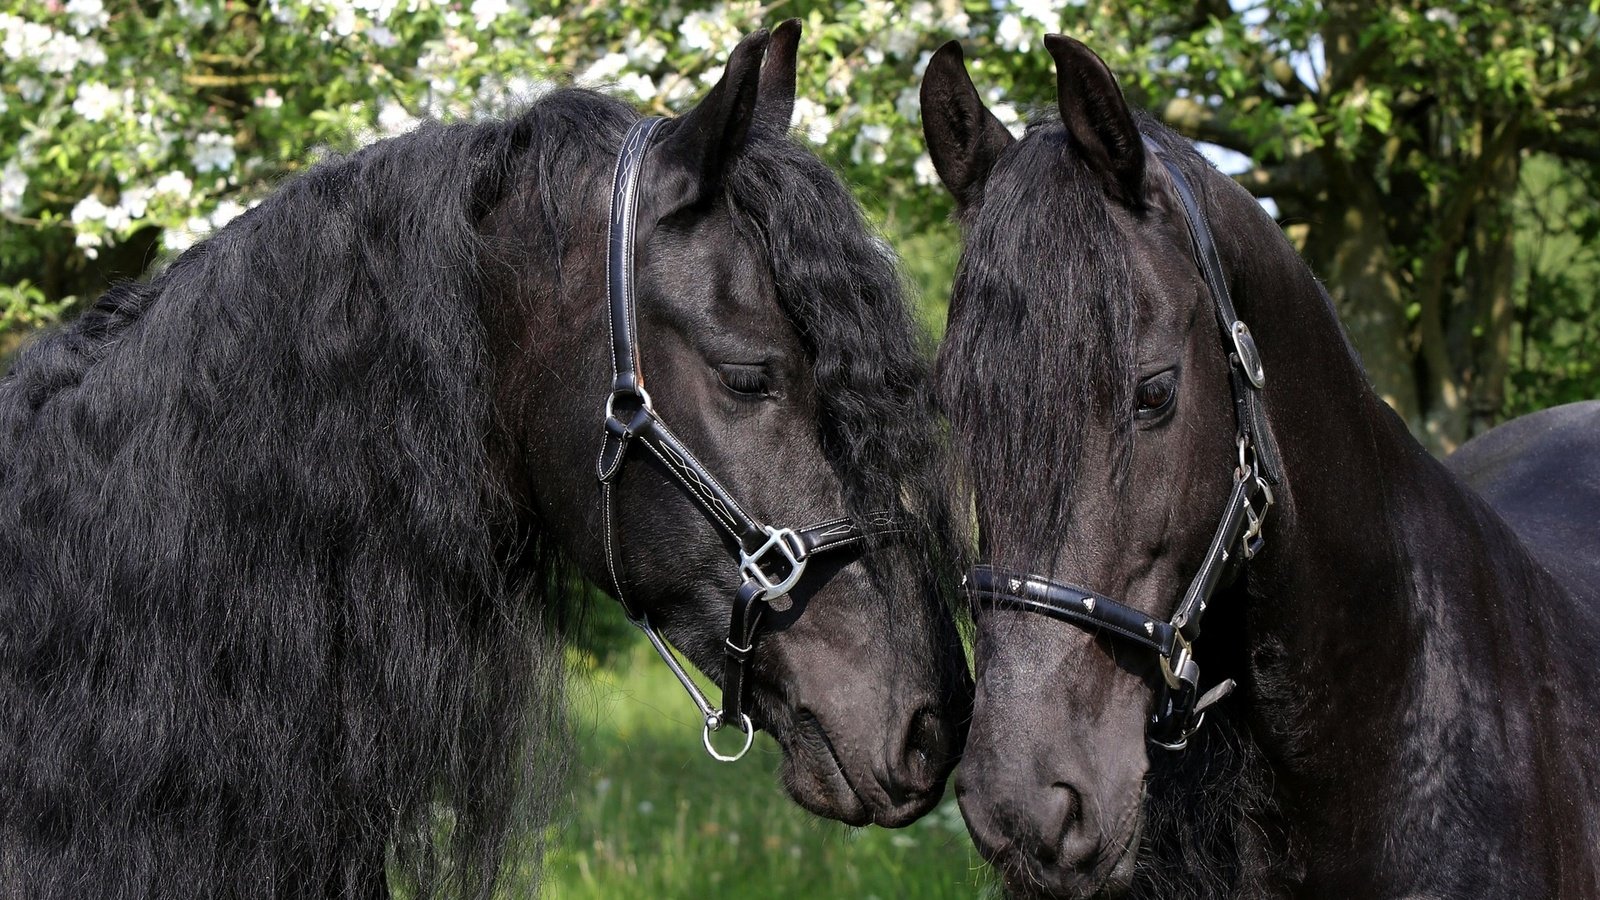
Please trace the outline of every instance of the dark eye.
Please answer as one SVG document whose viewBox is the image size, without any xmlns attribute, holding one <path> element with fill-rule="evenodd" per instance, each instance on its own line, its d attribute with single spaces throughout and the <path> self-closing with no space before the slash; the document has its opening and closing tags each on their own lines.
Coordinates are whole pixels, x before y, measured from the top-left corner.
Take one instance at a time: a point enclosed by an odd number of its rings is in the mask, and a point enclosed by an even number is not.
<svg viewBox="0 0 1600 900">
<path fill-rule="evenodd" d="M 1171 404 L 1175 396 L 1176 388 L 1176 374 L 1172 369 L 1142 380 L 1138 385 L 1135 392 L 1136 410 L 1136 418 L 1151 418 L 1166 410 Z"/>
<path fill-rule="evenodd" d="M 729 390 L 736 394 L 754 397 L 765 397 L 771 393 L 770 379 L 764 366 L 756 364 L 724 364 L 716 366 L 719 381 Z"/>
</svg>

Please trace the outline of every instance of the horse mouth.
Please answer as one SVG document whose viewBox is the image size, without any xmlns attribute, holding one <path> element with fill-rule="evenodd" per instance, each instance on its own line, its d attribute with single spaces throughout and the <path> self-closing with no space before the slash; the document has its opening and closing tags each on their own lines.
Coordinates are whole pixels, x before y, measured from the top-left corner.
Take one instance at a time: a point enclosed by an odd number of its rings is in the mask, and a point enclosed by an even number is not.
<svg viewBox="0 0 1600 900">
<path fill-rule="evenodd" d="M 803 708 L 797 711 L 791 727 L 774 734 L 784 752 L 781 780 L 795 802 L 814 814 L 855 826 L 872 824 L 875 818 L 872 805 L 867 802 L 850 778 L 826 730 L 812 712 Z"/>
</svg>

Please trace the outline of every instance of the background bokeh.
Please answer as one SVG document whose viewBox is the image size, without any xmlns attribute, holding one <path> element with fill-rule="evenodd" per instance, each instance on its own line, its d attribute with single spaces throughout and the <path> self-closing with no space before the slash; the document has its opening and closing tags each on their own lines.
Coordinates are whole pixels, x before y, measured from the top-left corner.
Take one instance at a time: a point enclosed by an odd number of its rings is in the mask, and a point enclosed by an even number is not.
<svg viewBox="0 0 1600 900">
<path fill-rule="evenodd" d="M 1078 36 L 1106 58 L 1132 100 L 1189 136 L 1261 199 L 1327 284 L 1375 385 L 1430 448 L 1440 453 L 1512 414 L 1600 394 L 1600 0 L 915 0 L 911 2 L 533 2 L 529 0 L 0 0 L 0 355 L 9 356 L 31 331 L 64 320 L 115 280 L 140 277 L 231 219 L 316 159 L 405 131 L 424 118 L 457 120 L 509 115 L 554 85 L 574 82 L 609 90 L 654 113 L 682 111 L 714 83 L 727 52 L 744 32 L 794 16 L 805 21 L 794 132 L 840 171 L 903 261 L 928 329 L 939 332 L 959 239 L 921 140 L 917 86 L 930 52 L 949 38 L 963 41 L 974 78 L 998 117 L 1017 132 L 1055 107 L 1055 79 L 1040 37 L 1055 30 Z M 582 762 L 548 876 L 558 896 L 972 896 L 989 890 L 950 801 L 926 821 L 901 832 L 852 831 L 806 818 L 774 786 L 771 744 L 731 776 L 702 756 L 683 701 L 608 608 L 573 657 Z"/>
</svg>

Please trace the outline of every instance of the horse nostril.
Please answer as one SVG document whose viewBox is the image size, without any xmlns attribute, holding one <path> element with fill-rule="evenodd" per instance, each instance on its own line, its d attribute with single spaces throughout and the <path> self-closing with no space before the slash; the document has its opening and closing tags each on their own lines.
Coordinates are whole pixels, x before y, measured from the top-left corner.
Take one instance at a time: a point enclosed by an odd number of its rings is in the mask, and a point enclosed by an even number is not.
<svg viewBox="0 0 1600 900">
<path fill-rule="evenodd" d="M 1082 795 L 1072 785 L 1057 781 L 1050 785 L 1050 814 L 1046 822 L 1057 825 L 1059 829 L 1051 841 L 1048 837 L 1042 842 L 1038 855 L 1041 862 L 1052 864 L 1064 857 L 1067 864 L 1076 865 L 1090 857 L 1097 849 L 1099 836 L 1091 833 L 1086 819 Z"/>
<path fill-rule="evenodd" d="M 903 781 L 926 789 L 943 776 L 949 756 L 949 727 L 933 706 L 924 706 L 911 716 L 904 739 L 902 760 Z"/>
</svg>

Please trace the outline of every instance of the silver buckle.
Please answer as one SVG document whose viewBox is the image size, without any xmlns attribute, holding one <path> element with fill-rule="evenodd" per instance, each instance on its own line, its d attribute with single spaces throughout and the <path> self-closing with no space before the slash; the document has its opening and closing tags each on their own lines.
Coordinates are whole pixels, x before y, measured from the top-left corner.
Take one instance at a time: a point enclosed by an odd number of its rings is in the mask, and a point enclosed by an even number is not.
<svg viewBox="0 0 1600 900">
<path fill-rule="evenodd" d="M 1264 369 L 1259 351 L 1247 326 L 1243 321 L 1234 321 L 1230 330 L 1235 349 L 1246 376 L 1257 389 L 1264 388 Z"/>
<path fill-rule="evenodd" d="M 621 394 L 627 394 L 639 397 L 643 409 L 653 413 L 652 398 L 641 383 L 632 389 L 615 391 L 608 395 L 605 406 L 604 415 L 606 420 L 614 419 L 614 401 Z"/>
<path fill-rule="evenodd" d="M 761 600 L 769 601 L 789 592 L 802 577 L 806 563 L 806 558 L 798 537 L 792 529 L 763 525 L 768 538 L 755 552 L 740 552 L 739 569 L 745 580 L 756 582 L 762 591 Z M 787 575 L 776 581 L 761 567 L 761 560 L 774 549 L 780 551 L 789 568 Z"/>
</svg>

